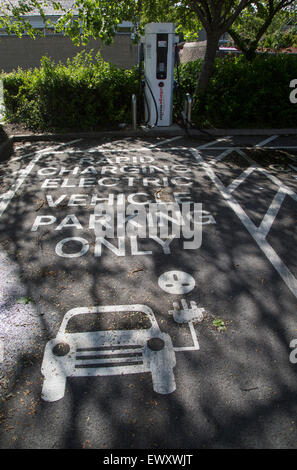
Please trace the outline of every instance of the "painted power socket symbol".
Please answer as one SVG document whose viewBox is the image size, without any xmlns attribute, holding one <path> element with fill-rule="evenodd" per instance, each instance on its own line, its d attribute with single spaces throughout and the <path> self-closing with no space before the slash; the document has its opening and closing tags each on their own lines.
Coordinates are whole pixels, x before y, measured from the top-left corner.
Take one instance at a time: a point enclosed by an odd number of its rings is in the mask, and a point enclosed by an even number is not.
<svg viewBox="0 0 297 470">
<path fill-rule="evenodd" d="M 189 274 L 182 271 L 175 270 L 169 271 L 164 273 L 159 277 L 158 282 L 160 288 L 166 292 L 172 294 L 179 294 L 181 295 L 186 294 L 193 290 L 195 286 L 195 279 Z"/>
<path fill-rule="evenodd" d="M 75 308 L 67 312 L 63 319 L 59 330 L 55 339 L 51 340 L 46 344 L 41 371 L 44 377 L 42 392 L 43 400 L 51 402 L 56 401 L 64 397 L 67 377 L 81 377 L 119 375 L 137 373 L 151 372 L 154 391 L 161 394 L 171 394 L 176 388 L 173 370 L 176 364 L 175 353 L 170 336 L 160 330 L 153 311 L 146 305 L 134 304 L 136 305 L 104 306 Z M 130 312 L 139 312 L 145 316 L 149 327 L 141 329 L 119 330 L 105 330 L 74 333 L 65 332 L 70 320 L 76 316 L 86 314 L 102 314 L 107 313 L 126 314 Z"/>
<path fill-rule="evenodd" d="M 203 316 L 204 308 L 199 308 L 195 301 L 190 301 L 190 308 L 185 299 L 181 299 L 181 308 L 179 308 L 179 304 L 177 302 L 173 302 L 173 309 L 168 312 L 171 316 L 172 314 L 174 319 L 177 323 L 187 323 L 196 321 L 200 322 L 203 320 Z"/>
</svg>

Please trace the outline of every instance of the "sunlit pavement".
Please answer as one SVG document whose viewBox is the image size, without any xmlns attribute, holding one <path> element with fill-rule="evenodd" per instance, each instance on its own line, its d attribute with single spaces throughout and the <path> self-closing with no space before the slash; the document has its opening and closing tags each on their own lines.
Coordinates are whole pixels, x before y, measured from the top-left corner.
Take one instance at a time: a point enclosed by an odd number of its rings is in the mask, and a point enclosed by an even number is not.
<svg viewBox="0 0 297 470">
<path fill-rule="evenodd" d="M 208 142 L 178 137 L 170 139 L 130 138 L 118 140 L 15 144 L 15 151 L 9 161 L 0 164 L 1 187 L 0 212 L 1 235 L 0 376 L 2 404 L 0 414 L 0 448 L 190 449 L 211 448 L 295 448 L 297 435 L 295 416 L 297 384 L 292 342 L 297 336 L 296 308 L 297 286 L 296 218 L 297 212 L 297 138 L 283 136 L 220 137 Z M 194 207 L 199 218 L 190 217 L 193 240 L 173 216 L 173 227 L 179 227 L 182 236 L 139 235 L 140 222 L 135 213 L 124 213 L 124 231 L 117 218 L 114 238 L 102 237 L 102 229 L 108 220 L 100 208 L 102 204 L 116 213 L 129 207 L 147 208 L 157 203 L 159 207 Z M 202 233 L 202 242 L 194 238 L 200 229 Z"/>
</svg>

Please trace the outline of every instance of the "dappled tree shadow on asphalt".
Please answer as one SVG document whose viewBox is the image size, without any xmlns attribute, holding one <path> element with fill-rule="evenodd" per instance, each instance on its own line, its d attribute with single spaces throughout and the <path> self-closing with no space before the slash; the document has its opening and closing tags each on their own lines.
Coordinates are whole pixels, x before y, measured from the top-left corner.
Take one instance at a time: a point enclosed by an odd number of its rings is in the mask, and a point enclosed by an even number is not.
<svg viewBox="0 0 297 470">
<path fill-rule="evenodd" d="M 183 249 L 182 240 L 173 240 L 170 255 L 163 254 L 161 247 L 147 239 L 142 240 L 139 249 L 152 252 L 145 256 L 132 256 L 130 244 L 126 239 L 126 256 L 118 256 L 104 248 L 100 256 L 94 257 L 95 234 L 89 227 L 89 215 L 95 211 L 88 198 L 84 206 L 68 207 L 69 192 L 68 188 L 42 189 L 38 170 L 47 167 L 73 169 L 82 155 L 68 153 L 44 155 L 1 217 L 1 247 L 16 266 L 35 315 L 33 323 L 27 311 L 23 312 L 26 329 L 34 328 L 30 336 L 21 338 L 7 369 L 5 360 L 2 365 L 9 378 L 7 387 L 1 391 L 3 400 L 0 413 L 0 448 L 76 448 L 135 449 L 263 448 L 284 447 L 293 449 L 296 445 L 296 366 L 289 362 L 289 345 L 296 332 L 296 300 L 200 166 L 187 151 L 152 148 L 150 153 L 132 152 L 133 147 L 149 146 L 149 142 L 130 139 L 111 144 L 118 157 L 130 144 L 132 156 L 147 155 L 155 157 L 158 166 L 179 164 L 191 167 L 193 184 L 189 190 L 194 201 L 199 202 L 214 218 L 216 223 L 204 225 L 202 247 L 195 251 Z M 175 380 L 177 390 L 165 396 L 154 392 L 150 373 L 93 377 L 67 377 L 65 397 L 55 403 L 41 400 L 42 383 L 41 366 L 46 342 L 55 337 L 66 312 L 73 308 L 87 306 L 146 304 L 153 310 L 161 330 L 171 335 L 174 346 L 193 345 L 187 325 L 178 326 L 168 314 L 174 301 L 180 302 L 181 296 L 168 295 L 159 288 L 157 281 L 161 274 L 172 269 L 192 273 L 197 285 L 186 297 L 205 309 L 204 321 L 194 324 L 201 350 L 176 352 Z M 89 196 L 92 191 L 104 198 L 111 191 L 114 195 L 143 192 L 154 202 L 158 190 L 162 189 L 162 197 L 172 199 L 172 191 L 181 192 L 185 189 L 150 185 L 144 188 L 139 180 L 130 188 L 122 174 L 120 178 L 117 185 L 105 190 L 75 186 L 70 192 Z M 84 257 L 63 258 L 56 255 L 55 248 L 60 239 L 78 236 L 87 240 L 90 248 Z M 259 184 L 268 184 L 260 180 L 243 186 L 238 196 L 243 207 L 258 214 Z M 222 161 L 214 170 L 226 186 L 244 169 L 239 161 L 227 164 Z M 285 221 L 280 217 L 281 238 L 295 241 L 290 218 L 295 217 L 294 206 L 286 208 Z M 9 187 L 16 176 L 12 173 L 27 165 L 22 161 L 9 161 L 7 173 L 1 164 L 2 183 Z M 70 213 L 75 214 L 83 228 L 72 227 L 56 230 L 59 223 Z M 57 220 L 51 225 L 45 225 L 34 231 L 30 230 L 38 215 L 54 216 Z M 55 200 L 63 194 L 68 195 L 57 207 L 49 207 L 44 194 L 52 194 Z M 293 272 L 296 265 L 296 252 L 285 253 L 286 247 L 281 248 Z M 215 317 L 223 320 L 227 329 L 220 333 L 213 324 Z M 84 141 L 71 147 L 83 150 L 95 144 Z M 93 153 L 96 169 L 103 153 Z M 274 239 L 280 244 L 280 233 L 276 224 Z M 69 178 L 69 186 L 79 179 L 76 175 Z M 114 158 L 106 146 L 104 156 Z"/>
</svg>

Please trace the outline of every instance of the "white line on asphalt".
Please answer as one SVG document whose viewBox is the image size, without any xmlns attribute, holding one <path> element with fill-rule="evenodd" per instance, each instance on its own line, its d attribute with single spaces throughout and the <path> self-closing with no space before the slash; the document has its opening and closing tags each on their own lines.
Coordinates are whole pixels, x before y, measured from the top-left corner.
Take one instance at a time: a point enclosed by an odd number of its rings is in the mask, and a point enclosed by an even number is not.
<svg viewBox="0 0 297 470">
<path fill-rule="evenodd" d="M 268 143 L 274 140 L 279 137 L 278 135 L 274 135 L 269 137 L 268 138 L 263 141 L 262 141 L 254 146 L 255 148 L 259 147 L 263 147 Z"/>
<path fill-rule="evenodd" d="M 1 202 L 0 203 L 0 217 L 1 217 L 7 208 L 9 204 L 17 192 L 33 169 L 36 163 L 42 158 L 43 154 L 40 152 L 36 152 L 35 157 L 24 170 L 21 171 L 21 175 L 11 187 L 10 190 L 5 193 L 0 195 Z M 78 140 L 70 142 L 66 144 L 61 144 L 61 146 L 69 144 L 80 141 L 82 139 L 78 139 Z"/>
<path fill-rule="evenodd" d="M 58 145 L 54 147 L 49 147 L 45 149 L 40 150 L 36 152 L 31 152 L 33 153 L 23 155 L 19 157 L 12 158 L 10 161 L 18 161 L 23 159 L 34 155 L 41 154 L 48 152 L 52 151 L 50 150 L 55 150 L 71 144 L 76 143 L 82 140 L 83 139 L 76 139 L 76 140 L 61 144 Z"/>
<path fill-rule="evenodd" d="M 120 140 L 115 141 L 110 141 L 97 146 L 89 147 L 89 149 L 83 151 L 89 152 L 93 152 L 100 151 L 98 152 L 104 151 L 106 150 L 111 151 L 112 147 L 109 146 L 114 146 L 116 142 L 121 143 L 126 140 L 128 145 L 130 137 L 126 137 L 125 139 L 124 137 Z M 118 149 L 115 151 L 122 151 L 122 149 Z"/>
<path fill-rule="evenodd" d="M 239 177 L 233 180 L 231 184 L 227 187 L 227 190 L 231 193 L 236 190 L 239 186 L 239 185 L 243 183 L 243 181 L 258 167 L 255 165 L 249 167 L 241 173 Z"/>
<path fill-rule="evenodd" d="M 183 138 L 185 136 L 175 136 L 175 137 L 168 139 L 165 140 L 157 143 L 155 144 L 149 145 L 148 149 L 149 148 L 151 148 L 158 147 L 158 146 L 166 144 L 179 139 Z"/>
<path fill-rule="evenodd" d="M 0 207 L 0 217 L 1 217 L 6 209 L 18 190 L 24 182 L 27 177 L 31 172 L 36 164 L 42 156 L 43 155 L 37 155 L 25 169 L 23 170 L 21 175 L 13 185 L 12 185 L 10 190 L 5 193 L 0 195 L 1 200 Z"/>
<path fill-rule="evenodd" d="M 291 189 L 281 182 L 278 178 L 273 175 L 272 175 L 266 170 L 264 168 L 258 167 L 257 170 L 261 172 L 267 176 L 270 180 L 280 187 L 293 199 L 297 202 L 297 194 Z"/>
<path fill-rule="evenodd" d="M 294 170 L 296 172 L 297 171 L 297 167 L 293 165 L 290 164 L 288 165 L 290 169 Z"/>
<path fill-rule="evenodd" d="M 136 147 L 138 148 L 112 149 L 106 149 L 108 148 L 102 149 L 92 149 L 88 150 L 72 151 L 68 153 L 90 153 L 90 154 L 98 152 L 103 154 L 103 150 L 109 153 L 126 153 L 139 152 L 143 152 L 145 151 L 150 152 L 155 147 Z M 188 150 L 188 147 L 171 147 L 165 149 L 166 151 L 181 150 Z"/>
<path fill-rule="evenodd" d="M 223 138 L 217 139 L 214 141 L 216 142 L 212 141 L 197 147 L 199 149 L 203 149 L 211 147 L 211 146 L 216 144 L 218 142 L 223 142 L 230 138 L 230 136 L 228 136 Z M 218 147 L 213 147 L 213 149 L 215 149 Z M 222 147 L 225 148 L 227 147 Z M 228 148 L 230 148 L 229 146 Z"/>
<path fill-rule="evenodd" d="M 233 151 L 235 150 L 233 148 L 229 148 L 227 149 L 221 153 L 212 160 L 211 159 L 210 164 L 214 164 L 217 163 L 223 159 Z"/>
<path fill-rule="evenodd" d="M 103 154 L 103 150 L 109 153 L 119 153 L 142 152 L 146 151 L 147 152 L 151 151 L 155 147 L 136 147 L 138 148 L 112 149 L 107 148 L 101 149 L 97 149 L 71 150 L 67 153 L 71 154 L 90 153 L 90 154 L 98 152 Z M 249 147 L 209 147 L 205 150 L 225 150 L 226 154 L 223 153 L 216 157 L 217 161 L 221 160 L 223 158 L 228 154 L 234 151 L 241 150 L 245 150 Z M 186 151 L 190 149 L 187 147 L 170 147 L 163 150 L 170 151 L 182 151 L 180 150 Z M 284 147 L 281 146 L 277 147 L 265 147 L 266 150 L 273 149 L 285 149 L 283 150 L 292 149 L 297 149 L 297 147 Z M 60 151 L 52 151 L 49 153 L 56 154 L 61 154 L 65 152 Z M 29 155 L 33 155 L 36 153 L 33 153 Z M 196 148 L 200 150 L 200 147 Z M 30 154 L 23 156 L 25 157 Z"/>
<path fill-rule="evenodd" d="M 196 332 L 194 326 L 192 321 L 188 322 L 189 328 L 190 329 L 193 342 L 194 345 L 193 346 L 175 347 L 174 346 L 174 350 L 175 352 L 182 351 L 195 351 L 200 349 L 198 340 Z"/>
<path fill-rule="evenodd" d="M 4 360 L 4 344 L 3 340 L 0 339 L 0 362 L 1 364 Z"/>
<path fill-rule="evenodd" d="M 204 161 L 201 155 L 193 148 L 191 151 L 195 160 L 199 162 L 203 167 L 211 180 L 213 182 L 229 205 L 256 242 L 267 258 L 276 270 L 294 296 L 297 298 L 297 280 L 278 255 L 267 241 L 262 233 L 258 229 L 245 212 L 240 205 L 232 195 L 225 187 L 219 178 L 215 174 L 210 165 Z"/>
<path fill-rule="evenodd" d="M 110 144 L 114 145 L 114 142 L 110 142 L 103 144 L 99 146 L 91 147 L 89 149 L 85 150 L 85 152 L 90 153 L 101 152 L 105 151 L 114 152 L 125 152 L 138 151 L 149 150 L 153 148 L 160 146 L 158 145 L 163 145 L 182 138 L 185 136 L 180 135 L 182 136 L 176 136 L 172 138 L 159 142 L 155 144 L 152 144 L 147 147 L 143 147 L 134 149 L 129 149 L 125 148 L 121 149 L 115 149 L 108 147 Z"/>
<path fill-rule="evenodd" d="M 276 185 L 282 189 L 285 192 L 293 199 L 297 202 L 297 195 L 292 189 L 287 186 L 282 182 L 275 176 L 269 173 L 265 168 L 257 166 L 256 170 L 262 173 Z M 238 149 L 237 148 L 237 152 L 242 156 L 253 166 L 257 165 L 256 162 L 247 155 L 242 151 Z"/>
<path fill-rule="evenodd" d="M 286 196 L 286 191 L 281 187 L 276 194 L 258 229 L 258 231 L 265 239 L 268 234 L 272 226 L 281 206 Z"/>
<path fill-rule="evenodd" d="M 292 161 L 297 162 L 297 157 L 296 156 L 288 155 L 288 156 Z"/>
<path fill-rule="evenodd" d="M 249 149 L 253 149 L 256 147 L 244 146 L 238 146 L 234 147 L 226 146 L 223 147 L 219 146 L 215 146 L 213 147 L 209 147 L 205 150 L 228 150 L 235 151 L 238 149 L 246 150 Z M 280 149 L 289 150 L 293 150 L 297 149 L 297 146 L 266 146 L 264 147 L 260 147 L 266 150 L 276 150 Z M 199 149 L 202 147 L 196 147 Z"/>
</svg>

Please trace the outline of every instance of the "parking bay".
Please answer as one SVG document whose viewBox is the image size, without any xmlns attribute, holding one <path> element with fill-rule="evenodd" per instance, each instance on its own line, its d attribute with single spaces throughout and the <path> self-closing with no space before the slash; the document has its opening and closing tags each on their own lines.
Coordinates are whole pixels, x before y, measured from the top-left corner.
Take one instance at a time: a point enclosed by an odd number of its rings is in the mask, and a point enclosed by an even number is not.
<svg viewBox="0 0 297 470">
<path fill-rule="evenodd" d="M 26 177 L 6 206 L 1 218 L 2 248 L 17 265 L 38 319 L 36 345 L 22 344 L 23 350 L 15 352 L 15 367 L 11 376 L 12 397 L 4 403 L 5 418 L 2 423 L 1 447 L 48 447 L 69 448 L 73 447 L 114 448 L 170 448 L 295 446 L 297 429 L 294 423 L 296 383 L 294 365 L 289 362 L 289 344 L 296 334 L 296 315 L 294 233 L 295 199 L 264 173 L 251 168 L 252 163 L 236 152 L 221 158 L 223 150 L 182 142 L 174 148 L 168 144 L 154 147 L 144 140 L 104 145 L 82 141 L 64 148 L 46 152 L 35 162 L 31 157 L 22 160 L 16 178 Z M 141 238 L 124 234 L 107 241 L 96 234 L 96 211 L 102 202 L 115 209 L 133 204 L 143 208 L 150 203 L 179 204 L 201 204 L 202 245 L 189 250 L 183 238 Z M 71 310 L 77 317 L 81 334 L 88 333 L 81 355 L 93 353 L 79 373 L 70 378 L 64 370 L 59 372 L 66 377 L 65 391 L 57 401 L 41 394 L 44 380 L 41 370 L 47 343 L 56 338 L 64 318 Z M 127 353 L 125 333 L 119 334 L 119 320 L 128 320 L 123 330 L 134 339 L 134 332 L 146 339 L 148 316 L 155 321 L 168 350 L 159 362 L 161 393 L 154 384 L 152 369 L 154 360 L 139 368 L 139 351 Z M 108 369 L 102 361 L 100 375 L 94 372 L 94 362 L 109 360 L 117 342 L 122 349 L 116 351 L 116 359 L 129 361 L 122 369 L 115 360 Z M 98 336 L 90 318 L 91 314 L 107 322 L 105 335 Z M 169 380 L 162 368 L 169 362 L 173 363 L 173 377 Z M 293 191 L 291 175 L 283 174 L 280 179 Z M 184 323 L 179 323 L 176 312 L 185 317 Z M 31 329 L 29 317 L 22 328 Z M 218 332 L 220 323 L 227 328 Z M 279 241 L 286 238 L 286 247 Z"/>
</svg>

